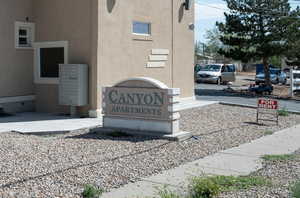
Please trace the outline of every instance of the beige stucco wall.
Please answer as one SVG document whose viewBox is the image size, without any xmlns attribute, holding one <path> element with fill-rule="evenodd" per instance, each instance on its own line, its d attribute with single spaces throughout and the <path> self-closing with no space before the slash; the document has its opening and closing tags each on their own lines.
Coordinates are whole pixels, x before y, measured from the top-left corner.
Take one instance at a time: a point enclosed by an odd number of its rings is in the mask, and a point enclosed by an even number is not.
<svg viewBox="0 0 300 198">
<path fill-rule="evenodd" d="M 5 97 L 18 96 L 29 95 L 33 94 L 34 90 L 33 83 L 33 60 L 32 58 L 33 54 L 33 50 L 21 50 L 15 49 L 15 21 L 25 21 L 28 16 L 30 21 L 33 19 L 32 12 L 32 0 L 0 0 L 0 22 L 1 26 L 0 31 L 0 91 L 0 97 Z"/>
<path fill-rule="evenodd" d="M 34 11 L 36 26 L 36 42 L 55 41 L 68 41 L 69 46 L 68 50 L 69 54 L 69 63 L 77 63 L 88 64 L 90 68 L 90 93 L 96 93 L 91 89 L 96 89 L 96 80 L 95 70 L 97 67 L 97 60 L 95 52 L 97 50 L 97 19 L 98 13 L 97 4 L 97 0 L 34 0 Z M 66 110 L 65 108 L 58 105 L 58 85 L 36 84 L 35 89 L 37 97 L 37 111 L 57 112 Z M 90 95 L 90 104 L 96 105 L 95 102 L 95 97 Z M 87 107 L 81 110 L 87 111 L 91 107 Z M 49 94 L 48 95 L 46 90 L 48 90 Z"/>
<path fill-rule="evenodd" d="M 111 85 L 121 80 L 132 77 L 143 76 L 151 77 L 159 80 L 171 87 L 177 87 L 181 88 L 182 93 L 181 97 L 193 97 L 193 31 L 189 30 L 188 25 L 194 21 L 193 7 L 190 11 L 185 11 L 182 6 L 183 1 L 169 0 L 164 1 L 158 0 L 123 0 L 121 1 L 112 0 L 33 0 L 33 12 L 35 17 L 36 29 L 36 42 L 51 41 L 69 41 L 69 63 L 87 63 L 90 67 L 90 76 L 89 74 L 90 83 L 89 89 L 90 106 L 80 110 L 86 111 L 90 109 L 101 109 L 101 87 Z M 37 111 L 55 112 L 64 111 L 66 110 L 58 105 L 58 85 L 35 84 L 35 92 L 37 96 Z M 162 68 L 147 68 L 146 66 L 152 49 L 168 49 L 170 53 L 166 62 L 166 66 Z M 132 35 L 132 24 L 133 20 L 149 22 L 152 24 L 151 29 L 151 37 L 145 38 Z"/>
<path fill-rule="evenodd" d="M 181 88 L 182 92 L 181 97 L 192 97 L 194 93 L 193 84 L 193 55 L 194 51 L 193 47 L 194 35 L 193 31 L 188 29 L 188 24 L 194 23 L 194 13 L 193 8 L 189 11 L 184 11 L 182 5 L 183 1 L 171 0 L 128 0 L 116 1 L 104 0 L 100 1 L 99 38 L 99 75 L 100 84 L 103 86 L 111 85 L 123 79 L 132 77 L 147 76 L 161 81 L 170 87 L 176 87 Z M 170 53 L 165 67 L 161 68 L 147 68 L 148 57 L 151 53 L 151 49 L 169 49 Z M 152 34 L 150 40 L 135 40 L 136 36 L 132 35 L 132 23 L 134 20 L 148 22 L 152 24 L 151 28 Z"/>
<path fill-rule="evenodd" d="M 14 45 L 14 21 L 24 21 L 27 17 L 36 24 L 36 42 L 57 41 L 69 41 L 69 63 L 84 63 L 90 65 L 89 72 L 89 107 L 79 109 L 85 112 L 91 109 L 101 109 L 101 88 L 115 83 L 126 78 L 141 76 L 151 77 L 159 80 L 171 87 L 180 87 L 182 92 L 181 97 L 193 97 L 193 31 L 188 29 L 188 25 L 194 21 L 193 7 L 190 11 L 185 11 L 182 6 L 183 1 L 171 0 L 121 0 L 21 0 L 0 0 L 0 22 L 3 26 L 0 30 L 0 65 L 1 69 L 0 76 L 0 97 L 36 94 L 37 102 L 37 111 L 56 112 L 65 111 L 65 108 L 58 106 L 58 85 L 38 84 L 33 84 L 33 50 L 15 50 Z M 170 53 L 165 68 L 146 68 L 152 49 L 168 49 Z M 134 20 L 139 21 L 150 22 L 152 35 L 145 40 L 139 36 L 132 36 L 132 24 Z"/>
<path fill-rule="evenodd" d="M 186 97 L 190 97 L 194 96 L 194 31 L 189 29 L 189 25 L 194 23 L 194 2 L 191 3 L 192 6 L 190 10 L 185 10 L 182 4 L 182 1 L 172 0 L 174 2 L 173 6 L 174 22 L 173 20 L 174 26 L 174 44 L 173 53 L 174 57 L 173 66 L 173 87 L 177 87 L 181 88 L 181 97 L 185 98 Z"/>
</svg>

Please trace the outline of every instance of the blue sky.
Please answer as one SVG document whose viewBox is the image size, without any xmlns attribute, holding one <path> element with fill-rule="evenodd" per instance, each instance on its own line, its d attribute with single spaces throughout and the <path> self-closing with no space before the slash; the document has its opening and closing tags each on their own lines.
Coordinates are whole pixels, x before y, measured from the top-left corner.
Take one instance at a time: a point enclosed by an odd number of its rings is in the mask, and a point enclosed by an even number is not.
<svg viewBox="0 0 300 198">
<path fill-rule="evenodd" d="M 215 25 L 216 21 L 223 21 L 224 19 L 224 13 L 227 8 L 226 3 L 222 0 L 195 0 L 195 39 L 198 41 L 204 42 L 205 36 L 206 31 L 213 28 Z"/>
<path fill-rule="evenodd" d="M 215 25 L 216 21 L 224 21 L 224 13 L 227 9 L 226 3 L 222 0 L 195 0 L 195 30 L 195 39 L 198 41 L 205 42 L 205 34 L 207 30 L 212 29 Z M 291 5 L 294 6 L 299 5 L 300 7 L 300 2 L 296 0 L 291 0 Z"/>
</svg>

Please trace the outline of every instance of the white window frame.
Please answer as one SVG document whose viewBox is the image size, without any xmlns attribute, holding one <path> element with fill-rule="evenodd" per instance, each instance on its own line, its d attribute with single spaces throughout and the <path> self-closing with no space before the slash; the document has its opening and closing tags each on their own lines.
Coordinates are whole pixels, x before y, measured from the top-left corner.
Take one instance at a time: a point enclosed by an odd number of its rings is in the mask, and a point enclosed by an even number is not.
<svg viewBox="0 0 300 198">
<path fill-rule="evenodd" d="M 150 22 L 141 21 L 137 20 L 133 20 L 132 23 L 132 33 L 133 35 L 144 36 L 151 36 L 152 34 L 152 23 Z M 135 22 L 139 23 L 148 24 L 149 28 L 149 32 L 148 34 L 146 33 L 135 33 L 134 31 L 134 27 L 133 27 Z"/>
<path fill-rule="evenodd" d="M 68 64 L 68 41 L 56 41 L 52 42 L 37 42 L 33 44 L 34 48 L 34 82 L 37 84 L 59 84 L 59 77 L 57 78 L 51 78 L 41 77 L 40 66 L 40 49 L 43 48 L 52 48 L 63 47 L 64 49 L 64 64 Z"/>
<path fill-rule="evenodd" d="M 33 49 L 33 44 L 35 40 L 35 23 L 28 22 L 24 22 L 16 21 L 15 24 L 15 48 L 18 49 Z M 28 39 L 29 46 L 23 46 L 19 44 L 19 37 L 20 39 L 19 30 L 22 28 L 29 29 L 28 36 L 27 35 Z"/>
</svg>

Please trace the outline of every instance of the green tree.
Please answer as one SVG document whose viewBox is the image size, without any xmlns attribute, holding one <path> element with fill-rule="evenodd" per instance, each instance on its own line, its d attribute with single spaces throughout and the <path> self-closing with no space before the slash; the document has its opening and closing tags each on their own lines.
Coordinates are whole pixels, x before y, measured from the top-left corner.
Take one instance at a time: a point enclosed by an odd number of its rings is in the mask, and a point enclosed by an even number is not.
<svg viewBox="0 0 300 198">
<path fill-rule="evenodd" d="M 270 64 L 276 67 L 281 67 L 282 61 L 282 57 L 280 56 L 273 56 L 269 58 L 269 60 Z"/>
<path fill-rule="evenodd" d="M 274 56 L 281 56 L 288 48 L 288 34 L 291 30 L 291 25 L 293 22 L 292 18 L 295 19 L 294 15 L 299 13 L 292 13 L 288 0 L 226 0 L 230 12 L 225 14 L 226 23 L 216 23 L 221 33 L 221 37 L 220 39 L 227 48 L 223 48 L 219 52 L 227 57 L 244 62 L 255 59 L 263 61 L 265 75 L 267 85 L 271 85 L 269 66 L 269 59 Z"/>
<path fill-rule="evenodd" d="M 213 28 L 213 29 L 207 31 L 205 37 L 206 35 L 207 43 L 206 41 L 206 46 L 205 50 L 206 52 L 214 57 L 216 57 L 220 56 L 219 51 L 223 46 L 223 44 L 220 39 L 221 35 L 220 36 L 220 32 L 217 28 Z"/>
<path fill-rule="evenodd" d="M 288 41 L 288 48 L 285 52 L 284 54 L 287 58 L 288 60 L 288 64 L 295 66 L 300 66 L 300 31 L 299 29 L 300 25 L 300 21 L 299 17 L 300 9 L 298 6 L 292 13 L 291 15 L 294 16 L 289 20 L 292 20 L 292 24 L 290 26 L 288 30 L 288 36 L 289 34 Z"/>
<path fill-rule="evenodd" d="M 202 46 L 200 42 L 198 40 L 195 44 L 195 48 L 194 46 L 195 50 L 195 54 L 201 54 L 203 50 L 202 51 Z"/>
</svg>

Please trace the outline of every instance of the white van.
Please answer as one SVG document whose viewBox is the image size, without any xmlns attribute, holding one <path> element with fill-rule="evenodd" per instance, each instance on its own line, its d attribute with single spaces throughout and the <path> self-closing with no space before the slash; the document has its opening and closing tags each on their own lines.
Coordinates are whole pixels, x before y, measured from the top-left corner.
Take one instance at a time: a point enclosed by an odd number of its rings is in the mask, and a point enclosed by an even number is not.
<svg viewBox="0 0 300 198">
<path fill-rule="evenodd" d="M 234 64 L 210 64 L 203 67 L 201 68 L 196 77 L 196 82 L 211 82 L 219 84 L 231 82 L 234 82 L 236 79 L 236 68 Z"/>
</svg>

